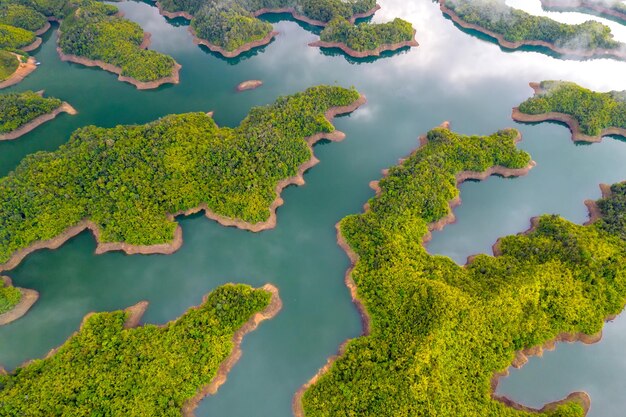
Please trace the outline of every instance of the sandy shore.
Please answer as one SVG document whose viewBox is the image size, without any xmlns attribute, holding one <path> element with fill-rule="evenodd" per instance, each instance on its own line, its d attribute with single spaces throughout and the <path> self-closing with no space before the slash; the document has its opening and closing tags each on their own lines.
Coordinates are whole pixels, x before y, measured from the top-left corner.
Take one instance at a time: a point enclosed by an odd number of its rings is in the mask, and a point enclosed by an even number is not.
<svg viewBox="0 0 626 417">
<path fill-rule="evenodd" d="M 248 80 L 241 83 L 236 87 L 236 91 L 240 92 L 250 90 L 256 89 L 262 86 L 263 82 L 260 80 Z"/>
<path fill-rule="evenodd" d="M 310 43 L 308 46 L 324 48 L 336 48 L 342 50 L 345 54 L 354 58 L 359 58 L 376 57 L 380 56 L 383 52 L 394 51 L 407 47 L 416 47 L 420 45 L 415 39 L 416 30 L 413 34 L 413 40 L 390 44 L 384 44 L 372 50 L 364 51 L 357 51 L 350 48 L 345 43 L 335 42 L 330 42 L 318 41 Z"/>
<path fill-rule="evenodd" d="M 55 118 L 62 113 L 67 113 L 71 115 L 77 114 L 77 112 L 71 105 L 66 102 L 62 102 L 61 106 L 49 113 L 40 116 L 27 123 L 19 128 L 8 133 L 0 134 L 0 141 L 13 140 L 18 138 L 33 130 L 39 126 Z"/>
<path fill-rule="evenodd" d="M 25 52 L 29 52 L 34 50 L 38 48 L 42 43 L 43 42 L 41 38 L 40 37 L 36 37 L 35 41 L 29 45 L 26 46 L 21 48 L 20 49 Z"/>
<path fill-rule="evenodd" d="M 576 50 L 565 48 L 543 41 L 523 41 L 515 42 L 507 41 L 504 36 L 477 25 L 466 22 L 451 9 L 445 6 L 445 0 L 439 0 L 441 11 L 451 19 L 455 23 L 463 28 L 478 31 L 496 40 L 501 47 L 513 50 L 526 46 L 534 46 L 546 48 L 560 55 L 578 58 L 613 58 L 622 60 L 626 60 L 626 52 L 619 48 L 613 49 L 601 49 L 597 48 L 592 50 Z"/>
<path fill-rule="evenodd" d="M 515 107 L 512 112 L 512 118 L 516 121 L 526 123 L 537 123 L 549 121 L 556 121 L 566 124 L 572 133 L 572 140 L 575 142 L 586 142 L 590 143 L 601 142 L 603 137 L 611 135 L 618 135 L 626 138 L 626 129 L 614 127 L 603 129 L 598 136 L 590 136 L 583 133 L 577 120 L 572 116 L 564 113 L 552 112 L 533 115 L 520 112 L 519 107 Z M 544 92 L 539 83 L 529 83 L 530 87 L 534 90 L 535 95 L 539 95 Z"/>
<path fill-rule="evenodd" d="M 33 57 L 29 57 L 26 63 L 21 62 L 20 55 L 14 54 L 16 58 L 19 62 L 19 65 L 15 72 L 8 78 L 0 83 L 0 90 L 16 84 L 20 82 L 37 68 L 36 63 L 36 59 Z"/>
<path fill-rule="evenodd" d="M 564 0 L 541 0 L 542 6 L 546 9 L 550 9 L 560 11 L 567 11 L 574 12 L 579 11 L 576 9 L 586 9 L 603 16 L 615 18 L 622 21 L 626 21 L 626 13 L 624 13 L 598 3 L 591 2 L 584 0 Z"/>
<path fill-rule="evenodd" d="M 280 33 L 276 31 L 272 31 L 262 39 L 245 44 L 233 51 L 229 51 L 204 39 L 199 38 L 193 28 L 189 25 L 188 29 L 193 37 L 193 42 L 198 45 L 203 45 L 212 51 L 218 53 L 227 58 L 234 58 L 253 49 L 267 45 Z"/>
<path fill-rule="evenodd" d="M 30 289 L 18 288 L 21 293 L 21 299 L 17 305 L 11 310 L 0 315 L 0 326 L 10 323 L 20 318 L 26 314 L 39 297 L 39 293 L 37 291 Z M 12 280 L 8 277 L 4 276 L 0 278 L 4 282 L 5 286 L 12 286 Z"/>
<path fill-rule="evenodd" d="M 177 226 L 172 241 L 167 243 L 152 245 L 133 245 L 121 242 L 101 242 L 99 227 L 94 223 L 85 219 L 76 225 L 69 228 L 56 237 L 48 240 L 35 242 L 23 249 L 16 251 L 6 263 L 0 265 L 0 272 L 14 268 L 29 254 L 41 249 L 57 249 L 68 240 L 88 229 L 92 232 L 97 243 L 95 254 L 101 254 L 111 251 L 121 251 L 127 254 L 171 254 L 177 251 L 183 244 L 182 228 Z M 204 210 L 206 217 L 217 222 L 223 226 L 234 227 L 253 232 L 258 232 L 274 228 L 276 224 L 276 209 L 285 203 L 280 196 L 283 189 L 291 185 L 304 185 L 304 173 L 320 161 L 314 156 L 313 145 L 321 140 L 340 141 L 345 138 L 345 133 L 336 130 L 330 133 L 319 133 L 305 138 L 311 154 L 311 159 L 299 167 L 298 172 L 295 176 L 279 181 L 275 188 L 276 198 L 269 207 L 270 215 L 266 221 L 253 224 L 243 221 L 222 216 L 211 211 L 206 204 L 187 210 L 169 214 L 167 218 L 173 221 L 176 216 L 184 215 L 188 216 Z M 326 119 L 330 122 L 337 115 L 348 114 L 354 111 L 367 102 L 366 97 L 362 95 L 351 105 L 329 108 L 325 114 Z"/>
<path fill-rule="evenodd" d="M 92 60 L 87 58 L 74 55 L 64 54 L 59 46 L 57 46 L 57 51 L 60 58 L 63 61 L 71 62 L 90 67 L 98 67 L 106 71 L 114 73 L 118 75 L 118 80 L 132 84 L 139 90 L 154 89 L 164 84 L 179 84 L 179 72 L 182 67 L 176 61 L 174 64 L 171 75 L 154 81 L 145 82 L 139 81 L 131 77 L 121 75 L 123 69 L 114 65 L 98 60 Z M 143 40 L 139 47 L 141 49 L 146 49 L 150 44 L 150 34 L 146 32 Z M 60 37 L 62 31 L 58 30 L 58 36 Z"/>
<path fill-rule="evenodd" d="M 41 28 L 34 32 L 34 33 L 36 36 L 40 36 L 47 32 L 51 27 L 51 25 L 49 21 L 46 21 L 45 25 Z"/>
</svg>

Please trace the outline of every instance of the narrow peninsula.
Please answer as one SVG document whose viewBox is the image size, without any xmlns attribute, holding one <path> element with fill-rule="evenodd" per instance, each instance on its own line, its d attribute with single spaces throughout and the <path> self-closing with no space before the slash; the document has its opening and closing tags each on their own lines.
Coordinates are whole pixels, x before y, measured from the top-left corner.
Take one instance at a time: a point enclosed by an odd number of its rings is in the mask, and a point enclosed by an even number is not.
<svg viewBox="0 0 626 417">
<path fill-rule="evenodd" d="M 37 68 L 35 58 L 11 52 L 0 50 L 0 89 L 7 88 L 20 82 Z"/>
<path fill-rule="evenodd" d="M 44 123 L 53 119 L 58 115 L 64 112 L 73 115 L 77 113 L 75 109 L 67 103 L 55 98 L 43 98 L 43 91 L 37 92 L 27 91 L 20 93 L 0 94 L 0 141 L 16 139 L 33 130 Z"/>
<path fill-rule="evenodd" d="M 521 122 L 535 123 L 547 121 L 556 121 L 566 124 L 571 131 L 573 140 L 583 142 L 600 142 L 604 136 L 615 135 L 626 137 L 626 91 L 613 91 L 606 93 L 595 92 L 577 85 L 571 82 L 555 81 L 544 81 L 540 83 L 530 83 L 536 95 L 525 101 L 518 107 L 513 109 L 512 116 L 514 120 Z"/>
<path fill-rule="evenodd" d="M 43 248 L 56 248 L 85 229 L 92 230 L 98 242 L 97 254 L 117 249 L 130 253 L 172 253 L 182 245 L 182 232 L 174 216 L 192 214 L 204 210 L 207 217 L 226 225 L 256 232 L 274 227 L 276 222 L 276 209 L 283 203 L 279 193 L 288 185 L 304 183 L 303 173 L 317 163 L 312 146 L 321 139 L 340 140 L 346 136 L 335 129 L 330 120 L 337 115 L 351 113 L 366 101 L 356 90 L 330 86 L 318 86 L 290 96 L 280 98 L 272 105 L 254 108 L 237 128 L 218 127 L 210 116 L 202 112 L 167 116 L 145 125 L 121 126 L 106 129 L 90 126 L 77 130 L 68 142 L 53 152 L 40 152 L 27 156 L 15 170 L 0 180 L 0 271 L 13 268 L 30 252 Z"/>
<path fill-rule="evenodd" d="M 444 126 L 430 131 L 422 141 L 422 146 L 398 165 L 391 168 L 379 183 L 374 184 L 378 194 L 367 203 L 365 213 L 346 217 L 338 224 L 338 240 L 353 263 L 345 278 L 364 320 L 364 335 L 343 345 L 339 353 L 294 397 L 295 416 L 319 417 L 333 415 L 386 416 L 417 415 L 427 409 L 430 416 L 472 415 L 481 416 L 519 416 L 582 417 L 589 408 L 589 397 L 584 393 L 576 393 L 536 411 L 494 395 L 497 379 L 512 363 L 519 363 L 520 352 L 532 353 L 531 348 L 556 340 L 583 340 L 600 332 L 606 319 L 620 312 L 626 299 L 626 223 L 624 219 L 626 186 L 615 186 L 611 195 L 597 203 L 600 218 L 586 226 L 579 226 L 554 215 L 541 216 L 533 221 L 534 227 L 526 233 L 501 239 L 497 245 L 497 256 L 473 256 L 463 268 L 447 257 L 430 255 L 423 246 L 432 230 L 442 227 L 453 219 L 451 206 L 459 203 L 459 183 L 468 179 L 483 179 L 492 174 L 516 176 L 525 174 L 533 166 L 530 156 L 514 146 L 520 135 L 516 130 L 506 130 L 484 137 L 458 135 Z"/>
<path fill-rule="evenodd" d="M 508 6 L 504 0 L 439 0 L 442 12 L 461 28 L 478 31 L 496 40 L 501 47 L 513 50 L 525 47 L 543 47 L 564 57 L 581 58 L 603 58 L 626 59 L 626 44 L 616 41 L 609 27 L 593 20 L 587 21 L 581 24 L 571 25 L 560 23 L 547 17 L 535 16 L 518 9 Z"/>
<path fill-rule="evenodd" d="M 544 9 L 557 11 L 586 12 L 617 21 L 626 25 L 626 3 L 620 0 L 541 0 L 541 3 Z"/>
<path fill-rule="evenodd" d="M 269 284 L 258 290 L 245 285 L 229 284 L 216 289 L 205 297 L 201 305 L 189 310 L 179 318 L 162 326 L 147 324 L 139 326 L 140 319 L 147 307 L 147 302 L 142 302 L 125 310 L 107 313 L 92 313 L 85 317 L 79 331 L 60 347 L 50 352 L 46 358 L 29 362 L 12 372 L 0 376 L 0 400 L 4 416 L 22 416 L 36 410 L 43 415 L 94 415 L 103 413 L 118 416 L 192 416 L 194 410 L 201 399 L 215 393 L 241 355 L 240 346 L 244 336 L 255 329 L 262 321 L 273 318 L 280 310 L 282 305 L 276 288 Z"/>
<path fill-rule="evenodd" d="M 415 32 L 410 23 L 399 19 L 383 24 L 356 24 L 357 19 L 371 16 L 380 8 L 374 0 L 355 0 L 351 1 L 329 0 L 321 2 L 316 0 L 283 0 L 275 1 L 265 0 L 250 2 L 233 2 L 219 0 L 208 6 L 198 0 L 187 1 L 173 0 L 163 0 L 157 3 L 162 15 L 169 17 L 184 17 L 191 20 L 190 30 L 194 36 L 195 42 L 206 46 L 211 50 L 231 59 L 254 48 L 269 44 L 277 34 L 270 23 L 260 20 L 261 15 L 276 13 L 288 13 L 295 19 L 310 25 L 328 28 L 322 32 L 321 41 L 310 44 L 314 46 L 342 49 L 347 55 L 357 57 L 378 56 L 385 51 L 393 51 L 406 47 L 417 46 L 415 39 Z"/>
<path fill-rule="evenodd" d="M 38 292 L 34 290 L 14 287 L 10 278 L 5 276 L 0 276 L 0 326 L 8 324 L 20 318 L 25 315 L 37 300 L 39 296 Z"/>
</svg>

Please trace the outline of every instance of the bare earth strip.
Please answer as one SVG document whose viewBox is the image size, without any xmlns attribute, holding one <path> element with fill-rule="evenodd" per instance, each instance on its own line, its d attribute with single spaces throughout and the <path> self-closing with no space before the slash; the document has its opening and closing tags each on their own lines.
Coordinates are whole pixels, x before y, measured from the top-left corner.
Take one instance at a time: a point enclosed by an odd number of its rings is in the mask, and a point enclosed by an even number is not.
<svg viewBox="0 0 626 417">
<path fill-rule="evenodd" d="M 19 63 L 17 70 L 8 78 L 0 83 L 0 89 L 6 88 L 16 84 L 20 82 L 37 68 L 36 61 L 34 57 L 29 57 L 26 63 L 21 62 L 20 55 L 14 54 Z"/>
<path fill-rule="evenodd" d="M 0 271 L 14 269 L 28 254 L 41 249 L 56 249 L 75 236 L 88 229 L 92 231 L 97 243 L 95 254 L 100 254 L 111 251 L 122 251 L 128 254 L 171 254 L 177 251 L 183 244 L 182 229 L 179 225 L 175 230 L 172 242 L 153 245 L 133 245 L 121 242 L 101 242 L 99 227 L 94 223 L 86 219 L 69 228 L 55 238 L 36 242 L 23 249 L 16 251 L 6 263 L 0 265 Z M 313 145 L 319 141 L 325 139 L 332 141 L 342 141 L 345 137 L 345 133 L 336 130 L 330 133 L 319 133 L 305 138 L 311 154 L 311 159 L 300 166 L 295 176 L 279 181 L 275 188 L 276 198 L 271 204 L 269 209 L 270 213 L 268 220 L 254 224 L 247 222 L 222 216 L 211 211 L 206 204 L 185 211 L 169 214 L 168 219 L 173 221 L 176 216 L 183 215 L 188 216 L 204 210 L 207 218 L 214 220 L 224 226 L 230 226 L 253 232 L 258 232 L 274 228 L 276 224 L 276 211 L 284 202 L 280 195 L 283 189 L 291 185 L 304 185 L 304 173 L 320 161 L 314 156 Z M 329 108 L 325 114 L 326 119 L 331 122 L 334 117 L 338 115 L 351 113 L 367 102 L 366 97 L 362 95 L 351 105 Z"/>
<path fill-rule="evenodd" d="M 0 134 L 0 141 L 13 140 L 18 138 L 33 130 L 39 126 L 55 118 L 62 113 L 67 113 L 71 115 L 77 114 L 77 112 L 68 102 L 63 102 L 58 108 L 51 112 L 40 116 L 29 122 L 17 129 L 7 133 Z"/>
<path fill-rule="evenodd" d="M 21 293 L 21 299 L 17 305 L 11 310 L 0 315 L 0 326 L 8 324 L 20 318 L 25 315 L 37 300 L 39 296 L 38 292 L 30 289 L 18 288 Z M 7 277 L 0 277 L 4 282 L 6 286 L 12 286 L 11 278 Z"/>
</svg>

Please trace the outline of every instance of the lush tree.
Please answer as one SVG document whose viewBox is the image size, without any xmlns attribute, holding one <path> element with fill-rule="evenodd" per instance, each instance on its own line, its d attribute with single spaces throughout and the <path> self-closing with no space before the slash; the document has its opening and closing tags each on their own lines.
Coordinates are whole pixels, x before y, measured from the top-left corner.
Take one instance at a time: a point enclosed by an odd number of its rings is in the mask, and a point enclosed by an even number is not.
<svg viewBox="0 0 626 417">
<path fill-rule="evenodd" d="M 51 112 L 61 106 L 61 100 L 54 98 L 43 98 L 40 94 L 30 91 L 19 93 L 0 94 L 0 134 L 10 132 L 15 130 L 30 122 L 40 116 Z"/>
</svg>

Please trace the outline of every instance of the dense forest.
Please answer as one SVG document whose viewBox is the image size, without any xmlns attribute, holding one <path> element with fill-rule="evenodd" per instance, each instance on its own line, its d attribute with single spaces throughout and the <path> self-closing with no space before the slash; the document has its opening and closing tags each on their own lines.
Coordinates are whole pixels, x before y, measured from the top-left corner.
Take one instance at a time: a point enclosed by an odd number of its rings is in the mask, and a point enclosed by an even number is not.
<svg viewBox="0 0 626 417">
<path fill-rule="evenodd" d="M 42 14 L 34 9 L 21 4 L 4 3 L 0 2 L 0 23 L 24 29 L 28 31 L 34 32 L 42 28 L 46 25 L 47 21 L 46 17 Z"/>
<path fill-rule="evenodd" d="M 0 50 L 0 82 L 8 78 L 16 71 L 19 66 L 19 62 L 16 56 L 12 54 L 12 53 L 8 51 Z"/>
<path fill-rule="evenodd" d="M 12 50 L 10 51 L 18 50 L 33 43 L 37 39 L 33 32 L 20 28 L 5 24 L 0 23 L 0 50 Z"/>
<path fill-rule="evenodd" d="M 0 134 L 13 131 L 42 115 L 49 113 L 61 106 L 61 100 L 54 98 L 43 98 L 40 94 L 30 91 L 26 91 L 21 93 L 16 93 L 0 94 Z"/>
<path fill-rule="evenodd" d="M 463 136 L 438 127 L 427 134 L 428 143 L 390 171 L 380 182 L 380 194 L 369 201 L 369 210 L 363 214 L 347 216 L 340 222 L 340 234 L 358 257 L 352 273 L 359 297 L 371 317 L 371 333 L 348 342 L 345 352 L 320 379 L 304 393 L 303 406 L 307 417 L 346 415 L 379 417 L 417 415 L 440 416 L 534 416 L 538 414 L 514 409 L 491 398 L 491 380 L 495 373 L 505 370 L 513 361 L 516 351 L 540 345 L 562 333 L 595 334 L 601 330 L 606 317 L 622 311 L 626 294 L 625 187 L 613 188 L 619 193 L 601 204 L 604 220 L 587 227 L 573 224 L 555 215 L 539 217 L 532 232 L 502 239 L 499 244 L 499 256 L 478 255 L 464 268 L 446 257 L 430 255 L 422 245 L 429 224 L 440 220 L 450 213 L 448 202 L 459 195 L 456 175 L 464 171 L 484 171 L 493 165 L 520 169 L 530 162 L 530 156 L 514 147 L 515 130 L 502 131 L 487 137 Z M 574 400 L 540 414 L 555 417 L 583 417 L 583 406 Z"/>
<path fill-rule="evenodd" d="M 618 92 L 598 93 L 569 82 L 555 81 L 543 81 L 539 84 L 543 91 L 519 105 L 519 112 L 533 115 L 554 112 L 570 115 L 578 122 L 581 132 L 590 136 L 599 136 L 603 129 L 612 127 L 626 129 L 626 92 Z"/>
<path fill-rule="evenodd" d="M 163 326 L 147 324 L 134 328 L 126 328 L 125 323 L 129 315 L 127 311 L 93 314 L 85 320 L 80 330 L 67 341 L 50 357 L 32 362 L 7 375 L 0 375 L 0 402 L 3 416 L 45 415 L 88 416 L 180 416 L 182 407 L 216 376 L 219 366 L 234 349 L 233 336 L 252 316 L 268 307 L 271 299 L 271 292 L 242 285 L 225 285 L 214 290 L 200 307 L 191 309 L 178 319 Z"/>
<path fill-rule="evenodd" d="M 508 42 L 543 41 L 565 49 L 579 51 L 592 51 L 596 49 L 615 49 L 625 46 L 615 40 L 609 27 L 592 20 L 577 25 L 564 24 L 543 16 L 535 16 L 508 6 L 504 0 L 445 0 L 445 6 L 453 11 L 465 22 L 479 26 L 500 35 Z"/>
<path fill-rule="evenodd" d="M 139 48 L 144 39 L 144 31 L 138 24 L 117 15 L 118 11 L 116 7 L 102 3 L 90 1 L 79 7 L 75 11 L 64 18 L 60 28 L 61 33 L 58 43 L 63 53 L 100 61 L 113 65 L 122 69 L 121 75 L 130 77 L 141 82 L 155 81 L 172 75 L 175 64 L 174 59 L 166 55 L 150 50 Z"/>
<path fill-rule="evenodd" d="M 206 113 L 192 113 L 167 116 L 146 125 L 120 126 L 108 129 L 90 126 L 76 130 L 68 143 L 53 152 L 40 152 L 27 156 L 13 172 L 0 180 L 0 263 L 6 262 L 15 251 L 27 247 L 34 242 L 53 238 L 85 219 L 90 219 L 99 226 L 103 242 L 124 242 L 135 245 L 149 245 L 171 242 L 177 223 L 166 215 L 197 207 L 204 203 L 216 214 L 252 224 L 269 219 L 271 204 L 277 196 L 275 189 L 279 181 L 296 175 L 298 168 L 310 159 L 312 155 L 305 138 L 319 132 L 332 132 L 335 128 L 323 115 L 331 107 L 352 105 L 360 96 L 356 90 L 337 87 L 319 86 L 291 96 L 279 98 L 273 105 L 253 108 L 237 128 L 219 128 Z"/>
<path fill-rule="evenodd" d="M 345 45 L 349 48 L 356 51 L 362 52 L 375 50 L 381 46 L 413 41 L 414 36 L 414 29 L 410 23 L 401 19 L 397 18 L 391 22 L 382 24 L 368 24 L 364 23 L 357 25 L 352 24 L 348 21 L 341 17 L 337 17 L 330 22 L 320 34 L 320 40 L 324 42 L 340 43 Z"/>
<path fill-rule="evenodd" d="M 22 296 L 19 289 L 11 285 L 7 285 L 2 277 L 0 277 L 0 314 L 6 313 L 12 309 L 20 302 Z"/>
</svg>

